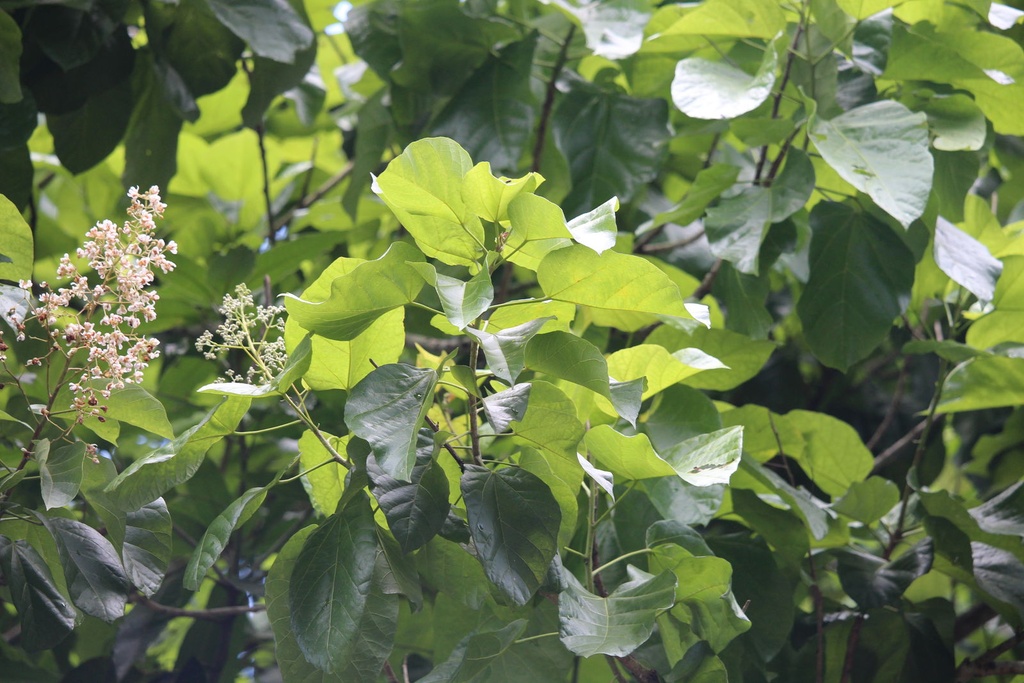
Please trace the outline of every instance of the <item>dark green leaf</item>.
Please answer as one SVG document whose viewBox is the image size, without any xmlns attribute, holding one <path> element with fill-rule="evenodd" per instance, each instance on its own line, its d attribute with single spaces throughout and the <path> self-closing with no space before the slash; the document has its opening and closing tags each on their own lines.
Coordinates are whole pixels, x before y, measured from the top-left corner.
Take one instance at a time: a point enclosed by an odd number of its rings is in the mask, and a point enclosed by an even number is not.
<svg viewBox="0 0 1024 683">
<path fill-rule="evenodd" d="M 49 448 L 41 449 L 42 442 L 36 442 L 35 455 L 40 467 L 41 488 L 44 505 L 49 509 L 66 506 L 76 497 L 82 482 L 85 456 L 85 443 L 80 441 L 51 451 Z"/>
<path fill-rule="evenodd" d="M 914 261 L 912 253 L 890 228 L 867 214 L 861 213 L 847 206 L 823 201 L 811 211 L 812 238 L 810 250 L 810 278 L 797 307 L 807 341 L 815 355 L 825 364 L 843 370 L 869 354 L 887 334 L 894 318 L 900 315 L 907 306 L 913 281 Z"/>
<path fill-rule="evenodd" d="M 414 466 L 409 481 L 400 481 L 390 476 L 379 466 L 373 456 L 368 457 L 366 466 L 371 485 L 371 491 L 388 521 L 388 525 L 404 553 L 409 553 L 424 545 L 439 532 L 450 510 L 448 499 L 449 485 L 445 474 L 435 459 L 439 446 L 430 430 L 420 429 L 418 436 Z"/>
<path fill-rule="evenodd" d="M 369 442 L 379 466 L 387 475 L 402 481 L 410 481 L 416 459 L 418 431 L 434 399 L 434 389 L 438 379 L 437 371 L 427 368 L 418 368 L 404 364 L 388 364 L 375 369 L 352 388 L 345 409 L 345 421 L 354 434 Z"/>
<path fill-rule="evenodd" d="M 177 171 L 176 159 L 179 135 L 183 121 L 162 95 L 159 78 L 155 74 L 152 65 L 143 60 L 138 60 L 132 86 L 134 105 L 124 138 L 125 154 L 125 164 L 122 179 L 126 185 L 144 187 L 152 186 L 167 187 L 171 178 Z"/>
<path fill-rule="evenodd" d="M 346 211 L 355 221 L 358 217 L 358 208 L 362 194 L 370 182 L 372 172 L 376 170 L 387 147 L 394 128 L 389 110 L 383 103 L 387 95 L 387 90 L 382 88 L 365 102 L 359 110 L 354 161 L 349 183 L 343 196 L 342 203 Z M 350 22 L 355 20 L 362 8 L 357 8 L 349 13 Z M 356 38 L 353 34 L 348 35 L 355 45 Z"/>
<path fill-rule="evenodd" d="M 1020 616 L 1024 619 L 1024 565 L 1019 558 L 1010 552 L 979 542 L 971 542 L 974 577 L 979 587 L 993 597 L 1014 607 Z"/>
<path fill-rule="evenodd" d="M 557 146 L 569 162 L 573 186 L 562 205 L 568 215 L 582 213 L 613 197 L 628 202 L 641 186 L 653 179 L 669 136 L 667 103 L 662 100 L 641 99 L 599 90 L 588 84 L 575 82 L 559 104 L 552 119 L 552 128 Z"/>
<path fill-rule="evenodd" d="M 894 560 L 887 562 L 883 559 L 854 548 L 847 548 L 838 553 L 838 574 L 844 590 L 853 598 L 862 609 L 898 605 L 903 594 L 913 581 L 930 570 L 933 558 L 932 541 L 925 539 Z"/>
<path fill-rule="evenodd" d="M 521 468 L 508 468 L 495 471 L 475 465 L 467 465 L 460 484 L 469 517 L 470 531 L 481 563 L 488 578 L 516 604 L 524 605 L 540 586 L 549 565 L 557 550 L 557 536 L 562 513 L 548 486 L 537 476 Z"/>
<path fill-rule="evenodd" d="M 559 597 L 560 639 L 569 650 L 580 656 L 587 657 L 599 654 L 621 657 L 630 654 L 649 638 L 654 628 L 656 615 L 674 605 L 677 579 L 670 571 L 663 572 L 655 576 L 629 566 L 629 580 L 621 585 L 605 599 L 589 593 L 570 573 L 564 574 L 565 588 Z"/>
<path fill-rule="evenodd" d="M 735 183 L 739 170 L 736 166 L 725 164 L 715 164 L 699 172 L 694 179 L 693 183 L 680 203 L 671 210 L 657 214 L 649 225 L 645 224 L 638 234 L 668 223 L 675 223 L 682 226 L 688 225 L 702 216 L 707 206 Z"/>
<path fill-rule="evenodd" d="M 530 87 L 530 77 L 536 40 L 535 33 L 527 39 L 511 44 L 492 56 L 478 69 L 463 87 L 448 103 L 435 120 L 432 127 L 432 134 L 453 138 L 461 144 L 475 161 L 489 161 L 499 174 L 513 174 L 517 169 L 519 160 L 533 133 L 534 99 Z"/>
<path fill-rule="evenodd" d="M 171 518 L 163 498 L 158 498 L 137 510 L 127 513 L 125 521 L 125 530 L 121 554 L 123 563 L 127 576 L 140 592 L 147 596 L 153 596 L 161 585 L 172 554 L 172 527 Z"/>
<path fill-rule="evenodd" d="M 373 577 L 378 547 L 373 516 L 365 494 L 357 494 L 308 537 L 296 559 L 289 583 L 301 590 L 289 590 L 288 602 L 291 629 L 304 658 L 316 667 L 328 672 L 341 672 L 346 668 L 360 645 L 364 620 L 372 609 Z"/>
<path fill-rule="evenodd" d="M 71 597 L 75 604 L 87 614 L 111 622 L 123 616 L 129 588 L 129 583 L 117 553 L 109 541 L 93 528 L 83 523 L 68 519 L 39 516 L 55 539 Z"/>
<path fill-rule="evenodd" d="M 285 0 L 205 0 L 216 17 L 236 35 L 246 41 L 258 56 L 289 64 L 295 63 L 300 52 L 314 43 L 314 35 L 307 22 Z"/>
<path fill-rule="evenodd" d="M 714 295 L 721 298 L 728 311 L 726 325 L 728 329 L 758 340 L 767 338 L 774 320 L 765 307 L 765 301 L 769 292 L 767 272 L 758 277 L 742 273 L 726 261 L 721 267 L 713 289 Z"/>
<path fill-rule="evenodd" d="M 183 577 L 183 584 L 187 590 L 197 590 L 208 572 L 220 556 L 227 544 L 232 532 L 251 518 L 265 500 L 267 493 L 267 487 L 257 487 L 248 490 L 244 493 L 217 516 L 204 533 L 190 558 Z"/>
<path fill-rule="evenodd" d="M 833 510 L 865 524 L 871 524 L 879 520 L 899 502 L 900 492 L 898 487 L 891 481 L 880 477 L 872 476 L 865 480 L 851 483 L 847 492 L 832 505 Z"/>
<path fill-rule="evenodd" d="M 62 641 L 76 625 L 77 614 L 73 606 L 68 603 L 54 584 L 52 576 L 46 564 L 33 547 L 23 540 L 14 541 L 4 536 L 0 536 L 0 564 L 13 602 L 22 624 L 22 645 L 27 651 L 36 652 L 50 649 Z"/>
<path fill-rule="evenodd" d="M 982 529 L 990 533 L 1020 536 L 1024 537 L 1024 483 L 1018 482 L 987 502 L 968 511 Z"/>
<path fill-rule="evenodd" d="M 47 115 L 47 127 L 53 135 L 54 150 L 65 167 L 73 173 L 80 173 L 91 168 L 105 159 L 120 143 L 128 127 L 133 101 L 131 86 L 126 80 L 109 90 L 90 96 L 82 107 L 70 113 Z"/>
<path fill-rule="evenodd" d="M 20 86 L 19 61 L 22 50 L 22 35 L 17 23 L 8 13 L 0 13 L 0 103 L 7 104 L 13 103 L 22 99 L 22 91 Z"/>
</svg>

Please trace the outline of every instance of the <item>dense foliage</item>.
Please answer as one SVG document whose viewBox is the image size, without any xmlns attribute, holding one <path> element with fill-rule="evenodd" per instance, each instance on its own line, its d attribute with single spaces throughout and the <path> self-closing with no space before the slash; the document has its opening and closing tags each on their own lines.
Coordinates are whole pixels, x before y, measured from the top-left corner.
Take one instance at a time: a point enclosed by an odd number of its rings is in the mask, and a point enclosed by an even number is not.
<svg viewBox="0 0 1024 683">
<path fill-rule="evenodd" d="M 1019 10 L 985 0 L 707 0 L 691 5 L 632 0 L 412 0 L 338 4 L 316 0 L 0 0 L 0 678 L 6 681 L 452 681 L 947 682 L 1024 677 L 1024 250 L 1024 31 Z"/>
</svg>

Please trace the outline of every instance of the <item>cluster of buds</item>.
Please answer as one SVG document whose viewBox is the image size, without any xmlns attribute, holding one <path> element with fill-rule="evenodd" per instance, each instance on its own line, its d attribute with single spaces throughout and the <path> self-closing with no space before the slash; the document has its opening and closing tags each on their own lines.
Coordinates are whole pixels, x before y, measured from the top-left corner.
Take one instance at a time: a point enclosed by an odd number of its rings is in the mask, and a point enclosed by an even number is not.
<svg viewBox="0 0 1024 683">
<path fill-rule="evenodd" d="M 157 293 L 147 288 L 153 283 L 156 270 L 166 274 L 176 266 L 166 255 L 177 253 L 177 244 L 154 237 L 156 218 L 162 216 L 165 206 L 155 185 L 144 193 L 133 187 L 130 191 L 129 220 L 120 226 L 108 220 L 100 222 L 85 234 L 90 239 L 75 253 L 95 274 L 96 283 L 91 283 L 66 253 L 60 260 L 56 278 L 70 281 L 70 285 L 54 291 L 47 282 L 40 282 L 39 306 L 28 314 L 43 326 L 50 338 L 50 350 L 62 353 L 75 373 L 68 386 L 73 396 L 72 408 L 79 415 L 100 415 L 101 401 L 127 384 L 141 382 L 147 364 L 159 355 L 157 340 L 140 335 L 136 330 L 143 322 L 155 320 Z M 19 341 L 25 338 L 25 321 L 15 321 Z M 33 358 L 26 361 L 28 366 L 41 366 L 45 358 Z M 21 288 L 31 291 L 32 282 L 20 281 Z"/>
<path fill-rule="evenodd" d="M 235 296 L 228 294 L 224 296 L 220 312 L 224 317 L 224 323 L 218 326 L 216 333 L 222 341 L 214 341 L 213 332 L 207 330 L 196 340 L 196 348 L 209 360 L 214 360 L 219 352 L 233 349 L 243 351 L 252 362 L 245 375 L 228 368 L 226 381 L 253 384 L 269 383 L 283 368 L 287 361 L 287 356 L 283 334 L 285 324 L 282 316 L 285 311 L 284 306 L 256 305 L 252 292 L 244 283 L 235 287 Z"/>
</svg>

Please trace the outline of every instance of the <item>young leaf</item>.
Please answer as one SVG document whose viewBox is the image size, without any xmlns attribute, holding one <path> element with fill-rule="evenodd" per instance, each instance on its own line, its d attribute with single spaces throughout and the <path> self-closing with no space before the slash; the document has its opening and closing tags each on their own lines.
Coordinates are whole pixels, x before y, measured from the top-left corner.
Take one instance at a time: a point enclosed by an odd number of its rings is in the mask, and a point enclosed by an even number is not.
<svg viewBox="0 0 1024 683">
<path fill-rule="evenodd" d="M 567 586 L 559 596 L 559 635 L 563 644 L 576 655 L 586 657 L 601 654 L 617 657 L 628 656 L 651 636 L 658 613 L 671 607 L 675 601 L 676 577 L 670 572 L 663 572 L 655 576 L 629 566 L 629 580 L 621 585 L 605 599 L 588 592 L 571 573 L 566 572 L 562 575 Z"/>
<path fill-rule="evenodd" d="M 499 179 L 492 174 L 490 161 L 477 163 L 463 178 L 463 198 L 468 208 L 482 218 L 495 223 L 507 222 L 509 218 L 509 207 L 511 202 L 522 194 L 532 194 L 543 181 L 543 177 L 537 173 L 531 172 L 518 179 Z"/>
<path fill-rule="evenodd" d="M 699 119 L 732 119 L 755 109 L 768 98 L 774 87 L 778 62 L 774 48 L 770 45 L 766 51 L 756 74 L 752 76 L 733 66 L 721 61 L 712 61 L 698 57 L 692 57 L 681 60 L 676 66 L 671 93 L 672 99 L 677 108 L 688 116 Z"/>
<path fill-rule="evenodd" d="M 174 487 L 190 479 L 199 468 L 207 451 L 226 435 L 232 433 L 249 408 L 250 399 L 238 397 L 228 397 L 214 408 L 194 427 L 183 433 L 170 443 L 159 447 L 149 454 L 131 464 L 105 487 L 104 491 L 109 495 L 113 504 L 125 511 L 133 511 L 156 499 Z"/>
<path fill-rule="evenodd" d="M 435 288 L 442 305 L 446 317 L 451 324 L 461 331 L 478 318 L 490 305 L 494 297 L 494 291 L 488 271 L 485 267 L 467 281 L 439 274 L 432 265 L 424 263 L 410 263 L 427 284 Z"/>
<path fill-rule="evenodd" d="M 298 442 L 300 457 L 300 468 L 306 473 L 301 480 L 315 510 L 326 518 L 333 513 L 341 499 L 345 482 L 345 470 L 337 462 L 322 467 L 324 462 L 334 458 L 310 429 L 303 433 Z M 326 433 L 322 433 L 339 453 L 344 451 L 349 441 L 349 436 L 338 438 Z"/>
<path fill-rule="evenodd" d="M 125 575 L 118 555 L 109 541 L 93 528 L 76 520 L 38 515 L 55 540 L 71 597 L 75 604 L 86 613 L 110 623 L 123 616 L 130 583 Z"/>
<path fill-rule="evenodd" d="M 80 441 L 54 450 L 40 448 L 44 443 L 41 441 L 36 444 L 35 455 L 40 467 L 41 489 L 44 504 L 48 510 L 68 505 L 77 495 L 82 482 L 85 456 L 85 443 Z"/>
<path fill-rule="evenodd" d="M 502 252 L 507 261 L 535 271 L 545 256 L 554 251 L 572 244 L 572 235 L 569 231 L 564 214 L 559 206 L 549 200 L 534 194 L 524 193 L 513 199 L 508 206 L 508 214 L 510 226 Z"/>
<path fill-rule="evenodd" d="M 468 209 L 463 198 L 462 181 L 473 165 L 469 156 L 456 142 L 446 138 L 427 138 L 411 143 L 403 153 L 391 161 L 385 171 L 373 181 L 373 189 L 391 209 L 414 238 L 423 253 L 450 265 L 473 265 L 484 252 L 484 230 L 479 218 Z"/>
<path fill-rule="evenodd" d="M 928 132 L 925 114 L 910 112 L 903 104 L 890 100 L 884 100 L 852 109 L 831 120 L 817 119 L 812 127 L 811 138 L 824 159 L 846 181 L 872 198 L 876 204 L 906 227 L 923 214 L 931 190 L 934 163 L 928 148 Z"/>
<path fill-rule="evenodd" d="M 126 574 L 132 583 L 144 595 L 152 597 L 160 587 L 172 554 L 172 526 L 170 514 L 163 498 L 158 498 L 137 510 L 127 513 L 125 521 L 125 530 L 121 555 Z"/>
<path fill-rule="evenodd" d="M 209 570 L 221 555 L 233 530 L 242 525 L 259 509 L 266 497 L 268 487 L 255 487 L 246 491 L 217 516 L 204 533 L 190 558 L 183 577 L 183 584 L 187 590 L 197 590 Z"/>
<path fill-rule="evenodd" d="M 934 255 L 936 265 L 955 282 L 973 294 L 982 302 L 991 301 L 995 294 L 996 285 L 1003 268 L 1002 262 L 995 258 L 984 244 L 961 230 L 940 216 L 937 218 L 934 242 Z"/>
<path fill-rule="evenodd" d="M 386 518 L 389 526 L 403 553 L 409 553 L 424 545 L 439 532 L 450 510 L 448 499 L 449 487 L 448 481 L 441 467 L 435 460 L 439 446 L 430 430 L 420 429 L 418 436 L 415 464 L 409 481 L 400 481 L 388 475 L 380 468 L 372 455 L 367 459 L 366 468 L 371 490 Z"/>
<path fill-rule="evenodd" d="M 561 511 L 549 488 L 540 478 L 521 468 L 507 468 L 494 471 L 475 465 L 467 465 L 462 478 L 461 488 L 469 517 L 470 532 L 477 549 L 478 557 L 488 578 L 517 605 L 525 605 L 539 587 L 557 550 L 557 537 L 561 516 Z"/>
<path fill-rule="evenodd" d="M 372 512 L 366 494 L 357 494 L 309 536 L 296 559 L 289 583 L 295 590 L 289 590 L 290 626 L 300 650 L 308 662 L 329 673 L 344 671 L 360 642 L 363 623 L 371 604 L 374 568 L 378 548 Z"/>
<path fill-rule="evenodd" d="M 38 652 L 50 649 L 59 643 L 75 628 L 78 614 L 56 587 L 49 569 L 36 550 L 24 540 L 13 541 L 5 536 L 0 536 L 0 566 L 22 625 L 22 645 L 28 652 Z"/>
<path fill-rule="evenodd" d="M 619 207 L 618 197 L 613 197 L 600 206 L 569 221 L 567 226 L 575 241 L 594 250 L 599 255 L 615 246 L 618 231 L 615 218 L 615 213 Z"/>
<path fill-rule="evenodd" d="M 345 421 L 352 432 L 369 443 L 380 467 L 389 476 L 402 481 L 409 481 L 415 464 L 418 431 L 433 401 L 438 376 L 436 371 L 426 368 L 418 368 L 404 364 L 391 364 L 378 367 L 352 388 L 345 409 Z"/>
<path fill-rule="evenodd" d="M 525 367 L 526 348 L 528 343 L 546 322 L 552 318 L 547 317 L 527 322 L 517 326 L 505 329 L 493 334 L 485 331 L 470 328 L 465 331 L 477 339 L 483 351 L 490 369 L 497 377 L 510 385 L 514 385 L 519 375 Z"/>
<path fill-rule="evenodd" d="M 807 341 L 815 355 L 825 364 L 843 370 L 869 354 L 887 334 L 894 318 L 904 311 L 909 301 L 914 275 L 914 258 L 909 248 L 885 225 L 868 215 L 841 204 L 821 202 L 812 210 L 810 219 L 813 232 L 810 250 L 810 278 L 797 307 Z"/>
<path fill-rule="evenodd" d="M 346 274 L 335 278 L 331 284 L 330 295 L 324 300 L 315 302 L 288 295 L 285 302 L 289 315 L 306 330 L 327 338 L 342 341 L 350 341 L 368 328 L 385 313 L 415 300 L 423 285 L 423 279 L 409 263 L 423 260 L 422 253 L 406 243 L 396 242 L 378 259 L 360 264 Z"/>
<path fill-rule="evenodd" d="M 522 420 L 526 413 L 532 385 L 531 383 L 520 383 L 512 388 L 492 394 L 483 398 L 482 402 L 486 417 L 496 434 L 504 432 L 512 422 Z"/>
</svg>

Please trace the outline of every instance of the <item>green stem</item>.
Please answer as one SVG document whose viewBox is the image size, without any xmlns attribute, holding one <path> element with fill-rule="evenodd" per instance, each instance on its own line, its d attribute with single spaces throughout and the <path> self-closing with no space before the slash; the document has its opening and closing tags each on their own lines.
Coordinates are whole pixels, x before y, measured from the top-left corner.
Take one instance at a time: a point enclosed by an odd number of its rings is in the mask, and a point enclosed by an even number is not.
<svg viewBox="0 0 1024 683">
<path fill-rule="evenodd" d="M 528 642 L 544 638 L 556 636 L 561 635 L 557 632 L 550 632 L 523 638 L 518 639 L 514 641 L 514 644 L 519 644 Z"/>
<path fill-rule="evenodd" d="M 649 554 L 654 552 L 654 550 L 649 548 L 644 548 L 627 553 L 612 560 L 595 569 L 590 572 L 594 575 L 622 561 L 632 557 Z"/>
</svg>

